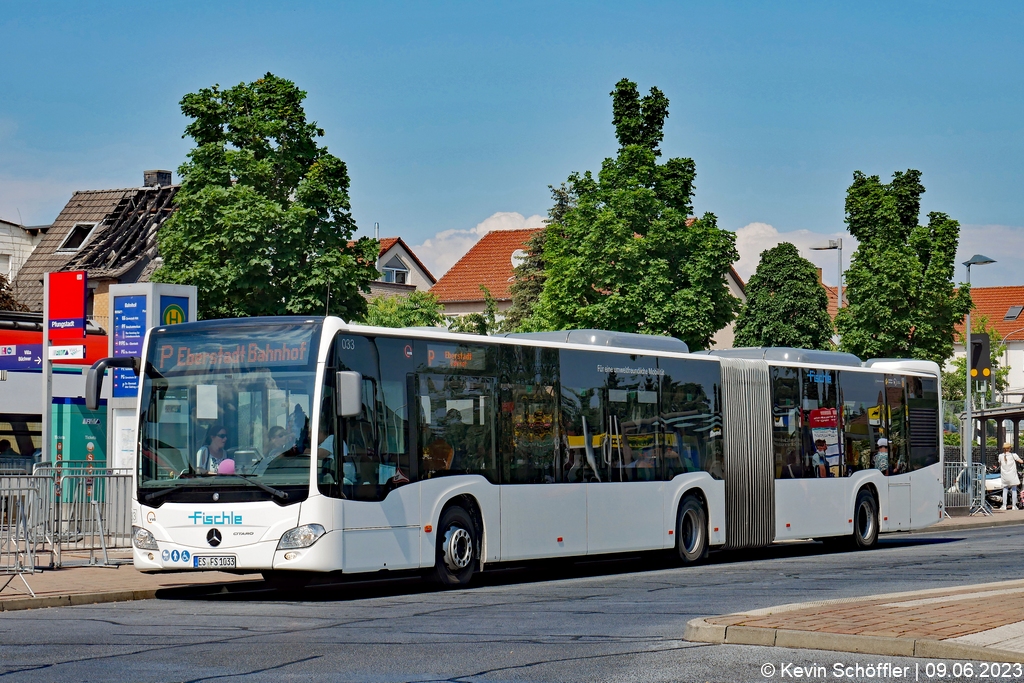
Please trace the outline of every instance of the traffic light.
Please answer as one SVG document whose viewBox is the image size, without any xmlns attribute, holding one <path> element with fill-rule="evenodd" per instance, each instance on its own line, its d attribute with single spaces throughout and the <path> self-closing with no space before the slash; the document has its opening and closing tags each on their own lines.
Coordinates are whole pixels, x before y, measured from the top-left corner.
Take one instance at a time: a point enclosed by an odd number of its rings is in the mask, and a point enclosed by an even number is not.
<svg viewBox="0 0 1024 683">
<path fill-rule="evenodd" d="M 971 333 L 971 361 L 969 370 L 971 378 L 980 381 L 986 381 L 990 379 L 992 375 L 990 345 L 990 339 L 988 333 Z"/>
</svg>

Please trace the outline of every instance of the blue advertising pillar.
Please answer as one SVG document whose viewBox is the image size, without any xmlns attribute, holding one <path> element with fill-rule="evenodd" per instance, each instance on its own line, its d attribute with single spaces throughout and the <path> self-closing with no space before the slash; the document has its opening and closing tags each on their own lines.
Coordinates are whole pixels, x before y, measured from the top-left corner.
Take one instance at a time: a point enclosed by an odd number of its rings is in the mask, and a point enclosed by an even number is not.
<svg viewBox="0 0 1024 683">
<path fill-rule="evenodd" d="M 110 286 L 109 293 L 111 320 L 109 338 L 109 355 L 113 357 L 142 356 L 146 331 L 151 328 L 196 321 L 197 291 L 194 286 L 153 283 L 134 283 Z M 139 379 L 130 369 L 114 368 L 112 372 L 111 398 L 108 402 L 108 459 L 111 467 L 133 468 L 137 435 Z"/>
</svg>

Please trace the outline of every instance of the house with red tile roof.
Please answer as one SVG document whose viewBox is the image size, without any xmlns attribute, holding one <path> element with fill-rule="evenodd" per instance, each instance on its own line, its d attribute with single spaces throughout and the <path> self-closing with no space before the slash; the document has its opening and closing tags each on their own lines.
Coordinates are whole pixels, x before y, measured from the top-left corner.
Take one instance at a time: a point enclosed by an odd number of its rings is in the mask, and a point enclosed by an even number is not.
<svg viewBox="0 0 1024 683">
<path fill-rule="evenodd" d="M 445 275 L 440 278 L 431 290 L 443 305 L 445 314 L 452 316 L 485 311 L 485 298 L 479 286 L 485 285 L 496 301 L 499 312 L 507 310 L 511 306 L 512 300 L 510 289 L 514 279 L 514 260 L 519 258 L 517 251 L 526 249 L 530 237 L 543 228 L 492 231 L 480 239 Z M 733 323 L 716 333 L 713 339 L 715 348 L 731 348 L 734 336 Z M 728 280 L 730 292 L 742 301 L 746 301 L 744 283 L 734 269 L 730 269 Z"/>
<path fill-rule="evenodd" d="M 1024 402 L 1024 286 L 1000 286 L 998 287 L 971 287 L 971 295 L 975 308 L 971 311 L 972 325 L 981 316 L 988 318 L 988 326 L 996 331 L 990 341 L 993 349 L 1005 340 L 1006 350 L 999 361 L 1002 366 L 1009 366 L 1008 386 L 1003 399 L 1008 402 Z M 964 332 L 964 324 L 956 327 L 956 340 L 954 344 L 954 354 L 958 357 L 964 356 L 964 345 L 961 340 Z"/>
<path fill-rule="evenodd" d="M 377 281 L 370 283 L 370 293 L 363 295 L 371 298 L 381 295 L 402 294 L 407 295 L 415 290 L 428 291 L 436 283 L 436 279 L 401 237 L 379 237 L 379 249 L 376 267 L 381 274 Z"/>
</svg>

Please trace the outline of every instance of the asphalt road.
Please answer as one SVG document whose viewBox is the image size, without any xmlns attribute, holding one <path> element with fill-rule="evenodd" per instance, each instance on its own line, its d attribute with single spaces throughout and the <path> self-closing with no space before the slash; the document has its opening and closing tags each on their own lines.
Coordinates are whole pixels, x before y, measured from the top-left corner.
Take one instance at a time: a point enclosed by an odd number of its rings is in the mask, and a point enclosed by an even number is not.
<svg viewBox="0 0 1024 683">
<path fill-rule="evenodd" d="M 322 586 L 287 592 L 269 590 L 262 584 L 246 584 L 234 591 L 205 596 L 185 591 L 158 600 L 5 613 L 0 616 L 0 678 L 4 681 L 289 681 L 294 680 L 405 681 L 763 681 L 761 666 L 770 662 L 779 673 L 786 664 L 827 666 L 829 675 L 802 680 L 833 680 L 832 663 L 924 664 L 921 660 L 773 648 L 694 644 L 681 640 L 688 619 L 787 603 L 1020 578 L 1024 571 L 1024 525 L 1018 526 L 884 537 L 878 549 L 868 552 L 828 552 L 819 544 L 790 544 L 761 551 L 713 554 L 708 565 L 677 569 L 658 557 L 508 569 L 481 576 L 470 590 L 437 591 L 413 579 Z M 896 680 L 880 677 L 842 680 Z"/>
</svg>

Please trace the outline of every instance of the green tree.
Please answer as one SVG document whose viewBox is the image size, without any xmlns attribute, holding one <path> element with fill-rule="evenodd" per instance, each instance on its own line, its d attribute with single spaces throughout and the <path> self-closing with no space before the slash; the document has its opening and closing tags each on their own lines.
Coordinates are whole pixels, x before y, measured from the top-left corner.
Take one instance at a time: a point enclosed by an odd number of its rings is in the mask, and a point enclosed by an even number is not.
<svg viewBox="0 0 1024 683">
<path fill-rule="evenodd" d="M 369 300 L 363 322 L 368 325 L 384 327 L 429 327 L 442 325 L 444 321 L 441 304 L 433 294 L 417 290 L 407 295 L 381 295 Z"/>
<path fill-rule="evenodd" d="M 736 320 L 735 346 L 781 346 L 811 349 L 830 349 L 833 326 L 827 309 L 828 303 L 827 295 L 818 278 L 816 267 L 801 255 L 793 244 L 784 242 L 761 253 L 759 265 L 746 286 L 747 301 Z"/>
<path fill-rule="evenodd" d="M 691 217 L 696 164 L 689 158 L 673 158 L 657 164 L 669 101 L 657 87 L 641 99 L 636 84 L 622 78 L 613 92 L 613 121 L 620 146 L 616 158 L 606 158 L 596 180 L 590 172 L 570 175 L 564 188 L 571 202 L 559 219 L 547 224 L 543 257 L 547 275 L 534 313 L 538 329 L 594 328 L 676 336 L 696 349 L 708 348 L 712 335 L 731 321 L 740 302 L 729 293 L 726 280 L 731 265 L 737 258 L 733 233 L 718 228 L 713 213 L 698 219 Z"/>
<path fill-rule="evenodd" d="M 349 319 L 359 319 L 367 308 L 361 293 L 380 275 L 376 272 L 377 243 L 367 238 L 348 244 L 356 227 L 350 213 L 347 165 L 315 142 L 325 132 L 313 122 L 308 122 L 302 105 L 306 94 L 289 81 L 269 74 L 254 82 L 225 89 L 215 86 L 184 96 L 180 110 L 191 120 L 184 132 L 196 142 L 179 171 L 183 183 L 176 196 L 177 210 L 160 229 L 158 240 L 164 263 L 153 278 L 165 282 L 195 284 L 199 291 L 199 313 L 203 318 L 292 314 L 321 314 L 328 310 Z"/>
<path fill-rule="evenodd" d="M 0 274 L 0 311 L 19 311 L 26 312 L 30 310 L 27 306 L 23 304 L 16 299 L 11 291 L 9 279 L 4 274 Z"/>
<path fill-rule="evenodd" d="M 927 226 L 918 225 L 921 196 L 925 190 L 919 171 L 895 172 L 892 183 L 882 184 L 877 176 L 866 176 L 858 170 L 847 193 L 845 212 L 850 232 L 860 243 L 846 272 L 848 305 L 839 312 L 837 323 L 843 349 L 864 358 L 907 357 L 931 360 L 941 364 L 952 355 L 955 326 L 961 322 L 972 304 L 967 286 L 954 287 L 953 279 L 960 224 L 944 213 L 930 212 Z"/>
<path fill-rule="evenodd" d="M 538 229 L 528 240 L 525 251 L 527 256 L 513 269 L 514 279 L 510 287 L 512 302 L 505 314 L 503 325 L 506 330 L 514 332 L 536 331 L 538 327 L 534 316 L 536 308 L 546 280 L 546 266 L 544 260 L 544 253 L 547 231 Z M 575 200 L 567 186 L 563 183 L 557 188 L 549 186 L 555 203 L 548 213 L 550 222 L 558 222 L 573 205 Z"/>
<path fill-rule="evenodd" d="M 976 380 L 972 388 L 972 403 L 980 408 L 983 401 L 991 406 L 995 401 L 997 392 L 1003 392 L 1008 386 L 1008 379 L 1010 368 L 1001 362 L 1006 351 L 1006 344 L 1001 342 L 1002 336 L 990 322 L 988 316 L 980 315 L 972 318 L 972 334 L 988 333 L 991 343 L 990 350 L 993 380 L 988 383 Z M 951 360 L 952 369 L 942 373 L 942 392 L 944 401 L 964 401 L 966 390 L 966 356 L 959 356 Z M 960 333 L 955 336 L 959 344 L 965 345 L 965 335 Z"/>
<path fill-rule="evenodd" d="M 480 290 L 484 293 L 485 301 L 485 311 L 481 313 L 472 313 L 452 318 L 449 323 L 448 329 L 453 332 L 457 332 L 482 335 L 487 335 L 504 329 L 503 322 L 497 320 L 497 302 L 486 286 L 480 284 Z"/>
</svg>

